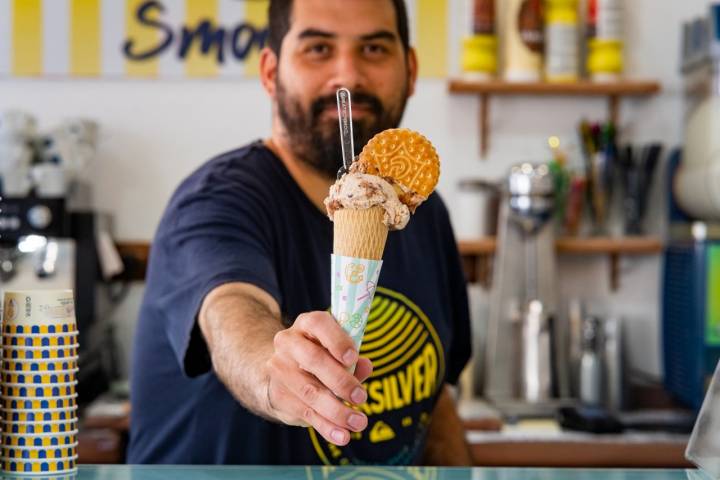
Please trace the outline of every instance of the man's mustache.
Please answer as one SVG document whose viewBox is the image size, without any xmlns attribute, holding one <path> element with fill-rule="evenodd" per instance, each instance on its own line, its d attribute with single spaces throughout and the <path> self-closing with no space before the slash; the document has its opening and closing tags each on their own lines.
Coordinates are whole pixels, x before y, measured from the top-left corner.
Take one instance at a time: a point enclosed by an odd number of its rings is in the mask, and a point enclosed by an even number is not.
<svg viewBox="0 0 720 480">
<path fill-rule="evenodd" d="M 351 92 L 352 104 L 356 106 L 363 106 L 369 110 L 378 117 L 382 115 L 383 111 L 383 106 L 379 99 L 373 95 L 360 92 Z M 313 101 L 311 105 L 311 113 L 313 120 L 317 120 L 326 109 L 332 107 L 337 107 L 337 98 L 333 95 L 327 95 L 329 96 L 320 97 Z"/>
</svg>

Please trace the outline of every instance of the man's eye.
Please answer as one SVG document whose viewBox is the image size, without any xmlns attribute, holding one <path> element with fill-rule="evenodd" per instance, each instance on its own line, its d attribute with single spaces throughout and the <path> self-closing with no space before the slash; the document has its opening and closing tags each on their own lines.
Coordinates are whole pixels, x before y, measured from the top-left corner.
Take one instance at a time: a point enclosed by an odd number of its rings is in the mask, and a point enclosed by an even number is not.
<svg viewBox="0 0 720 480">
<path fill-rule="evenodd" d="M 364 53 L 373 56 L 385 55 L 388 51 L 388 49 L 382 45 L 378 44 L 368 44 L 363 46 Z"/>
<path fill-rule="evenodd" d="M 310 46 L 306 49 L 306 53 L 315 56 L 322 56 L 327 55 L 330 51 L 330 46 L 326 44 L 315 44 Z"/>
</svg>

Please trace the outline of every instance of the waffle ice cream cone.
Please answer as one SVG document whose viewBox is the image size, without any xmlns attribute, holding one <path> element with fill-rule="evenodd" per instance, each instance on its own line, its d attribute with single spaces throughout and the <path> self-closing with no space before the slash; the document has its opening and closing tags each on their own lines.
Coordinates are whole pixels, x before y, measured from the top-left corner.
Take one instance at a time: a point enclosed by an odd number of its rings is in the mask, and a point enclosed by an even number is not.
<svg viewBox="0 0 720 480">
<path fill-rule="evenodd" d="M 381 260 L 389 230 L 383 221 L 385 210 L 381 207 L 376 206 L 368 209 L 357 210 L 353 209 L 342 209 L 336 212 L 334 218 L 334 239 L 333 252 L 337 255 L 375 260 Z"/>
</svg>

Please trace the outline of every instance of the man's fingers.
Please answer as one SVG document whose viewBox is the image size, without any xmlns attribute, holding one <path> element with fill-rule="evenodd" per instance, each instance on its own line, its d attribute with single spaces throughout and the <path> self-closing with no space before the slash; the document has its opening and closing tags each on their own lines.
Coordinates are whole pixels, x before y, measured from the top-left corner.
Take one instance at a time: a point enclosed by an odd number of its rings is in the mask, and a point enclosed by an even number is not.
<svg viewBox="0 0 720 480">
<path fill-rule="evenodd" d="M 300 334 L 295 334 L 283 341 L 279 346 L 287 357 L 293 360 L 304 370 L 315 376 L 320 382 L 337 396 L 351 403 L 360 404 L 366 401 L 367 395 L 360 382 L 332 357 L 326 349 Z"/>
<path fill-rule="evenodd" d="M 358 354 L 351 337 L 347 334 L 333 317 L 328 312 L 309 312 L 298 316 L 295 323 L 304 333 L 312 338 L 317 339 L 319 343 L 329 351 L 336 360 L 347 367 L 353 365 L 357 360 Z"/>
<path fill-rule="evenodd" d="M 297 396 L 284 384 L 279 380 L 270 382 L 268 393 L 268 398 L 274 409 L 277 419 L 288 425 L 303 426 L 311 426 L 328 441 L 340 446 L 347 444 L 350 438 L 348 430 L 337 425 L 322 416 L 311 406 L 307 404 L 306 400 Z M 291 370 L 276 358 L 271 363 L 271 371 L 276 372 L 280 369 Z M 304 394 L 307 399 L 308 392 L 306 388 Z"/>
<path fill-rule="evenodd" d="M 289 425 L 301 426 L 304 427 L 311 426 L 328 441 L 339 446 L 345 445 L 349 442 L 350 436 L 348 430 L 339 427 L 321 416 L 312 408 L 308 406 L 291 392 L 287 390 L 282 386 L 278 386 L 273 394 L 276 398 L 272 401 L 282 403 L 284 412 L 278 419 Z"/>
<path fill-rule="evenodd" d="M 306 405 L 322 415 L 325 419 L 338 426 L 354 431 L 361 431 L 367 427 L 367 417 L 362 413 L 354 410 L 347 406 L 331 393 L 327 388 L 322 385 L 312 376 L 288 365 L 282 377 L 285 386 Z"/>
<path fill-rule="evenodd" d="M 365 382 L 369 378 L 372 373 L 373 369 L 371 361 L 366 358 L 362 357 L 358 359 L 358 361 L 355 370 L 354 375 L 360 383 Z"/>
<path fill-rule="evenodd" d="M 348 430 L 339 427 L 330 422 L 322 416 L 317 413 L 314 409 L 306 405 L 301 411 L 300 414 L 304 421 L 311 425 L 313 428 L 329 442 L 341 446 L 346 445 L 350 439 L 350 435 Z"/>
<path fill-rule="evenodd" d="M 268 392 L 268 400 L 277 419 L 288 425 L 304 427 L 311 426 L 301 418 L 301 414 L 305 407 L 304 403 L 296 397 L 285 387 L 280 384 L 271 383 Z"/>
</svg>

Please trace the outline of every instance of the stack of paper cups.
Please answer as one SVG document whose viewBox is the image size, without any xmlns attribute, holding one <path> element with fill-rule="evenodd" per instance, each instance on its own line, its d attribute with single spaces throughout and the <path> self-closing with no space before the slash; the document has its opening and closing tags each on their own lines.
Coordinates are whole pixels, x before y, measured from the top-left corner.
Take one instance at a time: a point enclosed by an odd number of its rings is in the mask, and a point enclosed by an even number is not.
<svg viewBox="0 0 720 480">
<path fill-rule="evenodd" d="M 56 474 L 72 472 L 76 469 L 78 430 L 76 380 L 78 368 L 78 335 L 72 290 L 29 290 L 25 291 L 5 291 L 4 298 L 2 337 L 2 348 L 0 412 L 2 435 L 0 446 L 0 465 L 3 472 L 20 473 L 45 473 Z"/>
</svg>

